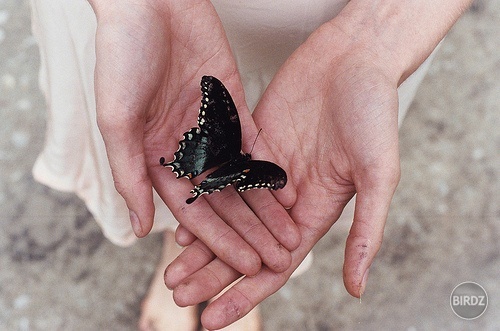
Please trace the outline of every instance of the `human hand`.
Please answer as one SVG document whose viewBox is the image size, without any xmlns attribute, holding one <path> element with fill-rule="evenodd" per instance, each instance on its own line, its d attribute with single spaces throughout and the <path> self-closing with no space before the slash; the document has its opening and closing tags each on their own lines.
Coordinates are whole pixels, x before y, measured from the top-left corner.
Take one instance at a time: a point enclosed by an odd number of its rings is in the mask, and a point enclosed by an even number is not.
<svg viewBox="0 0 500 331">
<path fill-rule="evenodd" d="M 233 284 L 242 275 L 222 261 L 206 253 L 202 258 L 198 251 L 209 251 L 200 241 L 195 239 L 182 227 L 177 230 L 184 246 L 193 242 L 166 270 L 165 279 L 167 286 L 174 289 L 174 298 L 180 306 L 190 305 L 212 298 L 226 288 L 226 292 L 208 306 L 202 316 L 203 325 L 210 329 L 221 328 L 234 322 L 283 285 L 314 245 L 329 229 L 339 216 L 346 203 L 357 193 L 354 219 L 346 244 L 344 267 L 344 283 L 349 293 L 359 298 L 365 289 L 368 269 L 381 244 L 384 226 L 390 202 L 399 178 L 397 115 L 398 106 L 397 87 L 427 57 L 470 1 L 458 1 L 443 3 L 437 9 L 434 2 L 417 3 L 383 2 L 371 3 L 351 2 L 339 16 L 319 29 L 291 56 L 272 81 L 253 115 L 257 125 L 263 128 L 263 136 L 281 165 L 285 166 L 289 177 L 289 188 L 296 191 L 296 199 L 288 210 L 300 229 L 302 240 L 298 248 L 292 252 L 292 263 L 289 269 L 281 273 L 274 272 L 265 267 L 254 277 L 245 277 Z M 415 12 L 430 13 L 427 15 L 414 15 Z M 419 33 L 425 27 L 426 34 Z"/>
<path fill-rule="evenodd" d="M 262 192 L 257 197 L 247 196 L 245 203 L 234 189 L 228 188 L 216 195 L 201 199 L 189 207 L 184 203 L 192 186 L 188 180 L 177 180 L 173 173 L 159 164 L 160 156 L 173 157 L 183 133 L 195 125 L 201 96 L 199 81 L 204 74 L 217 75 L 228 87 L 238 108 L 242 127 L 244 150 L 254 141 L 257 130 L 245 104 L 242 87 L 233 57 L 220 21 L 210 2 L 205 0 L 175 1 L 155 1 L 133 0 L 116 2 L 90 0 L 99 23 L 96 38 L 96 95 L 98 124 L 104 140 L 116 188 L 126 201 L 135 233 L 139 236 L 145 236 L 152 227 L 154 212 L 152 185 L 182 225 L 206 243 L 210 250 L 241 273 L 251 275 L 257 273 L 262 261 L 276 271 L 288 269 L 291 259 L 289 251 L 298 245 L 299 236 L 296 227 L 270 192 Z M 282 193 L 282 201 L 290 199 Z"/>
<path fill-rule="evenodd" d="M 357 193 L 354 220 L 346 245 L 344 268 L 344 278 L 346 289 L 357 298 L 364 292 L 367 271 L 382 241 L 383 230 L 390 202 L 399 178 L 397 115 L 398 110 L 397 81 L 391 81 L 377 66 L 365 65 L 362 52 L 339 58 L 333 62 L 311 68 L 307 64 L 316 45 L 304 44 L 281 69 L 270 84 L 253 115 L 258 126 L 262 127 L 263 137 L 282 165 L 286 165 L 290 188 L 296 190 L 297 198 L 288 212 L 299 227 L 302 239 L 299 248 L 292 253 L 293 259 L 291 268 L 282 273 L 275 273 L 264 267 L 255 277 L 245 277 L 209 306 L 202 317 L 206 328 L 219 328 L 243 315 L 266 297 L 280 288 L 314 245 L 329 229 L 338 218 L 347 202 Z M 192 257 L 196 252 L 206 250 L 202 243 L 195 241 L 166 271 L 167 286 L 174 288 L 174 297 L 180 305 L 190 305 L 211 298 L 241 275 L 218 259 L 201 261 Z M 223 315 L 222 312 L 239 312 L 234 315 Z M 193 259 L 200 264 L 192 264 Z"/>
</svg>

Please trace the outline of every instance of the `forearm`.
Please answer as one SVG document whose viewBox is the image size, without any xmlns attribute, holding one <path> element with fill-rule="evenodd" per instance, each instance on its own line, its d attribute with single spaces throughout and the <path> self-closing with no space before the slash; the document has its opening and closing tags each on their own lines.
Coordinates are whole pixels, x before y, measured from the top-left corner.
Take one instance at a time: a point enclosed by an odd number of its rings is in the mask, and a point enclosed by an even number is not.
<svg viewBox="0 0 500 331">
<path fill-rule="evenodd" d="M 401 0 L 384 0 L 370 1 L 354 0 L 349 2 L 340 14 L 321 28 L 333 31 L 330 37 L 330 47 L 351 52 L 356 50 L 369 53 L 373 61 L 380 61 L 380 63 L 391 76 L 398 79 L 398 84 L 405 80 L 430 54 L 473 0 L 453 0 L 445 1 L 423 0 L 419 1 Z"/>
</svg>

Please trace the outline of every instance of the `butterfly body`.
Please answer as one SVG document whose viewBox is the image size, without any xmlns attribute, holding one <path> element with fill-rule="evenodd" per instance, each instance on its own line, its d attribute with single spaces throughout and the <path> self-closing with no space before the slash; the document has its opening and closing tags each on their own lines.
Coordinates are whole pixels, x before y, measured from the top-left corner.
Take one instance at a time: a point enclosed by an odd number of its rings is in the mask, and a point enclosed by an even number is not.
<svg viewBox="0 0 500 331">
<path fill-rule="evenodd" d="M 267 188 L 276 190 L 285 186 L 287 179 L 285 171 L 280 167 L 272 162 L 257 160 L 251 160 L 251 155 L 241 153 L 241 127 L 237 111 L 229 92 L 217 78 L 209 76 L 204 76 L 201 81 L 202 99 L 198 117 L 198 123 L 199 127 L 191 129 L 183 134 L 183 138 L 179 143 L 179 148 L 174 154 L 174 160 L 166 163 L 164 158 L 160 158 L 160 163 L 165 166 L 170 166 L 177 177 L 194 178 L 207 170 L 216 167 L 220 167 L 208 175 L 205 179 L 192 190 L 193 196 L 185 201 L 189 204 L 193 202 L 201 195 L 221 190 L 233 183 L 238 191 L 242 191 L 253 188 Z"/>
</svg>

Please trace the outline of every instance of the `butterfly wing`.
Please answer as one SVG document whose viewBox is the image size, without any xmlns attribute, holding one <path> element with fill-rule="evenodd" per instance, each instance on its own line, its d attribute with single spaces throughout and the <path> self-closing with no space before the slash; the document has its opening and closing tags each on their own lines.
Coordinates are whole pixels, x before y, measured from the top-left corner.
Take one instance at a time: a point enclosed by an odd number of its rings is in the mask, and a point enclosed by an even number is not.
<svg viewBox="0 0 500 331">
<path fill-rule="evenodd" d="M 275 190 L 285 186 L 287 179 L 285 171 L 274 163 L 265 161 L 251 160 L 249 154 L 241 154 L 241 127 L 237 111 L 229 92 L 217 78 L 209 76 L 203 76 L 201 83 L 202 99 L 198 117 L 198 127 L 185 132 L 182 139 L 179 143 L 179 149 L 174 154 L 174 160 L 166 163 L 164 158 L 159 159 L 162 165 L 172 167 L 177 177 L 185 177 L 192 178 L 215 166 L 220 167 L 210 174 L 198 185 L 192 190 L 193 196 L 186 201 L 189 204 L 193 202 L 202 194 L 209 194 L 215 191 L 219 191 L 231 184 L 235 184 L 237 191 L 243 191 L 253 188 L 266 188 Z"/>
<path fill-rule="evenodd" d="M 238 159 L 224 165 L 210 174 L 198 185 L 191 191 L 194 196 L 185 201 L 189 204 L 195 201 L 201 195 L 206 193 L 210 194 L 216 191 L 219 191 L 231 184 L 234 184 L 237 190 L 241 192 L 249 189 L 258 188 L 266 188 L 276 190 L 282 188 L 286 185 L 287 179 L 286 172 L 280 167 L 272 162 L 257 160 L 250 160 L 248 155 L 242 155 Z"/>
<path fill-rule="evenodd" d="M 241 153 L 241 128 L 238 113 L 231 96 L 226 88 L 217 78 L 210 76 L 203 76 L 201 83 L 202 99 L 198 117 L 198 122 L 199 128 L 193 128 L 184 134 L 182 139 L 179 143 L 179 147 L 178 151 L 174 153 L 174 160 L 168 163 L 162 158 L 159 162 L 165 166 L 171 166 L 177 177 L 184 177 L 193 178 L 211 168 L 227 162 Z"/>
<path fill-rule="evenodd" d="M 240 192 L 250 189 L 257 188 L 265 188 L 275 190 L 282 188 L 286 185 L 287 179 L 286 172 L 279 166 L 271 162 L 260 160 L 249 160 L 247 167 L 243 177 L 235 183 L 236 189 Z"/>
</svg>

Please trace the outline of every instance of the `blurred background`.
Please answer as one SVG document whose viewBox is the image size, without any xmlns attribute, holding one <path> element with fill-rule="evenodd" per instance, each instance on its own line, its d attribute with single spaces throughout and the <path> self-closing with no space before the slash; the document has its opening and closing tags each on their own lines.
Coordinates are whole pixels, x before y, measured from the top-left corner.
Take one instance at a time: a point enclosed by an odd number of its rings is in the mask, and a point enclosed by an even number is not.
<svg viewBox="0 0 500 331">
<path fill-rule="evenodd" d="M 361 301 L 349 296 L 343 286 L 342 273 L 343 252 L 349 224 L 336 224 L 316 247 L 313 266 L 303 275 L 294 279 L 263 303 L 264 330 L 368 330 L 379 329 L 402 330 L 500 330 L 500 0 L 483 0 L 477 2 L 458 22 L 445 40 L 411 107 L 400 131 L 402 178 L 394 198 L 385 233 L 384 243 L 371 269 L 367 289 Z M 0 330 L 135 330 L 142 301 L 160 254 L 161 236 L 151 235 L 129 248 L 119 248 L 106 240 L 82 202 L 73 195 L 54 191 L 34 182 L 30 171 L 44 141 L 45 105 L 37 86 L 38 50 L 30 29 L 30 12 L 27 0 L 0 0 Z M 473 281 L 483 285 L 489 297 L 489 305 L 483 316 L 471 321 L 462 320 L 451 311 L 450 296 L 453 288 L 464 281 Z"/>
</svg>

